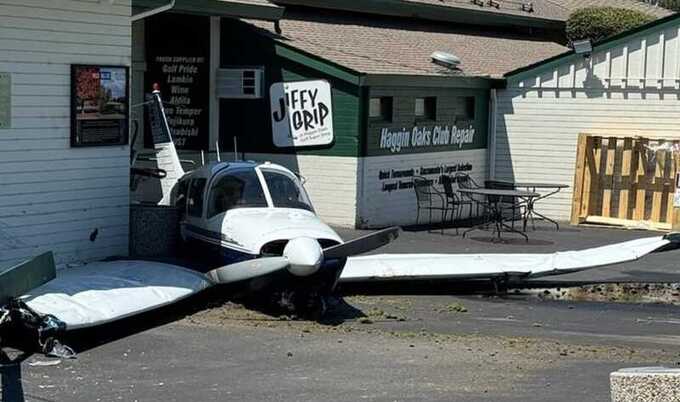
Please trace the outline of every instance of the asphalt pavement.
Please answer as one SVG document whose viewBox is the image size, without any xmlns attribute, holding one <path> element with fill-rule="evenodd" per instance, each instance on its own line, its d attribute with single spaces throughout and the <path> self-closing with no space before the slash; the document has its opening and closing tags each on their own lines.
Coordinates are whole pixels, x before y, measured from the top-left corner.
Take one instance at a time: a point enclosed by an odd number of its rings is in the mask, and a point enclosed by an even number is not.
<svg viewBox="0 0 680 402">
<path fill-rule="evenodd" d="M 22 361 L 7 361 L 18 353 L 10 351 L 2 366 L 2 401 L 227 401 L 421 401 L 609 401 L 609 373 L 623 367 L 650 366 L 680 366 L 680 309 L 672 304 L 650 304 L 544 300 L 529 293 L 455 295 L 439 289 L 438 294 L 408 292 L 365 295 L 350 291 L 332 300 L 328 316 L 321 324 L 249 309 L 230 300 L 226 289 L 219 289 L 180 304 L 96 330 L 75 333 L 66 341 L 80 352 L 75 360 L 50 359 L 40 355 L 24 356 Z M 583 248 L 655 234 L 646 232 L 566 227 L 558 233 L 547 228 L 530 233 L 530 242 L 491 243 L 484 232 L 464 240 L 451 229 L 444 234 L 404 232 L 398 241 L 380 252 L 543 252 Z M 678 252 L 656 254 L 634 263 L 574 274 L 569 281 L 678 281 L 677 267 Z M 364 232 L 346 230 L 341 233 L 346 239 L 358 236 Z"/>
</svg>

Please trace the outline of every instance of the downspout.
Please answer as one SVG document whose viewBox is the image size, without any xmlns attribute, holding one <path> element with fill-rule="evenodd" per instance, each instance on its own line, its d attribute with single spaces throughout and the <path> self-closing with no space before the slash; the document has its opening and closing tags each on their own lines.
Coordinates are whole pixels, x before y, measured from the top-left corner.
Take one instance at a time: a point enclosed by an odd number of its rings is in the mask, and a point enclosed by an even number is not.
<svg viewBox="0 0 680 402">
<path fill-rule="evenodd" d="M 131 21 L 133 22 L 141 20 L 152 16 L 158 14 L 165 12 L 174 8 L 175 6 L 176 0 L 171 0 L 169 4 L 163 6 L 148 10 L 138 14 L 131 16 Z"/>
<path fill-rule="evenodd" d="M 496 180 L 496 130 L 497 102 L 497 90 L 493 87 L 490 91 L 489 123 L 488 148 L 489 170 L 489 180 Z"/>
</svg>

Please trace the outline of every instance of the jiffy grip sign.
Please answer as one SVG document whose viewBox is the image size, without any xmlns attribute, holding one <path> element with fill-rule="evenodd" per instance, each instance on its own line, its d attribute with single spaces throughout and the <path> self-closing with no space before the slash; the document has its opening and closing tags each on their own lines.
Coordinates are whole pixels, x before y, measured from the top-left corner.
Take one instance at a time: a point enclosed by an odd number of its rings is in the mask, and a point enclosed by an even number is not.
<svg viewBox="0 0 680 402">
<path fill-rule="evenodd" d="M 288 147 L 303 147 L 328 145 L 332 143 L 334 138 L 333 131 L 332 105 L 331 88 L 329 82 L 322 80 L 306 81 L 279 83 L 273 84 L 270 89 L 271 114 L 273 141 L 276 146 L 281 148 Z"/>
</svg>

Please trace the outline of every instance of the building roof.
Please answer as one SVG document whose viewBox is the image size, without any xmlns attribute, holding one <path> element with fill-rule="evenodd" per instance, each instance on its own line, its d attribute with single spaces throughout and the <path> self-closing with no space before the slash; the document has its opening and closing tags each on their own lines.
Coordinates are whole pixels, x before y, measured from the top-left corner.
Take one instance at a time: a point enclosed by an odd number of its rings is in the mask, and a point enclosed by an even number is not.
<svg viewBox="0 0 680 402">
<path fill-rule="evenodd" d="M 246 20 L 279 42 L 363 74 L 376 75 L 404 75 L 451 76 L 453 71 L 432 63 L 431 54 L 435 51 L 444 51 L 458 56 L 461 61 L 459 76 L 500 78 L 506 73 L 526 65 L 563 53 L 567 48 L 554 42 L 529 36 L 480 28 L 454 27 L 449 24 L 424 23 L 415 21 L 389 19 L 315 10 L 315 13 L 289 12 L 280 21 L 281 34 L 276 33 L 274 24 L 264 21 Z"/>
<path fill-rule="evenodd" d="M 487 26 L 510 26 L 536 27 L 548 29 L 562 29 L 565 22 L 573 12 L 581 8 L 592 6 L 611 6 L 642 11 L 658 18 L 668 16 L 672 11 L 637 0 L 368 0 L 354 1 L 332 0 L 271 0 L 276 3 L 287 6 L 303 6 L 319 9 L 332 9 L 378 15 L 389 15 L 437 21 L 445 21 Z"/>
<path fill-rule="evenodd" d="M 593 53 L 613 45 L 624 39 L 627 39 L 639 34 L 643 34 L 651 30 L 664 28 L 670 26 L 675 26 L 680 24 L 680 13 L 676 13 L 641 26 L 604 39 L 600 41 L 593 43 Z M 558 64 L 566 60 L 570 57 L 575 57 L 576 53 L 572 48 L 567 51 L 549 58 L 530 64 L 508 72 L 504 76 L 511 77 L 531 72 L 549 65 Z"/>
<path fill-rule="evenodd" d="M 661 18 L 673 13 L 669 10 L 636 0 L 492 0 L 498 7 L 491 6 L 489 0 L 483 0 L 476 3 L 471 0 L 403 0 L 412 3 L 435 5 L 456 8 L 482 10 L 492 13 L 499 13 L 512 15 L 531 16 L 538 18 L 561 21 L 566 21 L 571 13 L 581 8 L 595 6 L 609 6 L 636 10 L 644 12 L 656 17 Z M 527 7 L 531 4 L 532 13 L 522 9 L 523 3 Z"/>
</svg>

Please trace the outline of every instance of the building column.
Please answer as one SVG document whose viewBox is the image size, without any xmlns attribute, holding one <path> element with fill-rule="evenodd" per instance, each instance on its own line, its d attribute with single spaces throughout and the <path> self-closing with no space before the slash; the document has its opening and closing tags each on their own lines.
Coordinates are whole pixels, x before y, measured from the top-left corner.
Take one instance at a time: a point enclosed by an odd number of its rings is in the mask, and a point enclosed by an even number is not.
<svg viewBox="0 0 680 402">
<path fill-rule="evenodd" d="M 221 26 L 221 17 L 211 17 L 210 22 L 210 74 L 209 97 L 209 113 L 210 117 L 209 124 L 209 150 L 215 151 L 216 142 L 219 141 L 219 100 L 216 93 L 217 81 L 217 71 L 220 67 Z"/>
</svg>

